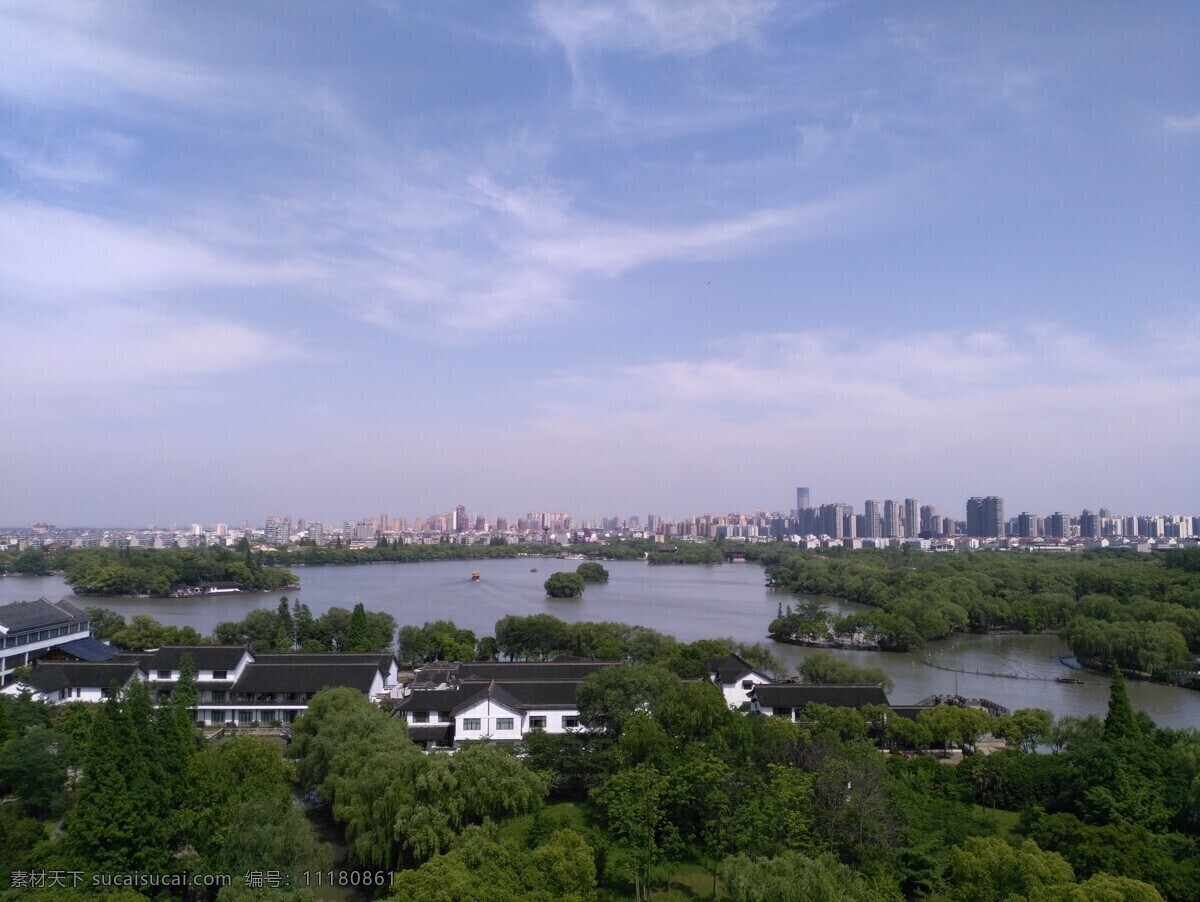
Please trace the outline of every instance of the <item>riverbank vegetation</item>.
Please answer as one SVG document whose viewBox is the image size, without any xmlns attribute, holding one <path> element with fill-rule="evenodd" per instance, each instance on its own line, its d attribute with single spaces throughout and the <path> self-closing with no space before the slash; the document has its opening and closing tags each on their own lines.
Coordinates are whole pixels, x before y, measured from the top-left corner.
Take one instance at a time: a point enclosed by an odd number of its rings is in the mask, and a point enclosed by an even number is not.
<svg viewBox="0 0 1200 902">
<path fill-rule="evenodd" d="M 1114 664 L 1131 673 L 1167 681 L 1195 668 L 1194 660 L 1200 649 L 1200 549 L 1183 550 L 1149 555 L 1120 550 L 1053 556 L 1033 553 L 979 552 L 947 555 L 917 553 L 909 549 L 813 552 L 759 545 L 747 554 L 767 566 L 768 584 L 800 594 L 832 596 L 871 606 L 874 610 L 837 618 L 812 598 L 782 609 L 769 628 L 770 635 L 780 641 L 875 645 L 886 650 L 905 651 L 958 631 L 1014 630 L 1024 632 L 1059 631 L 1081 663 L 1107 671 Z"/>
</svg>

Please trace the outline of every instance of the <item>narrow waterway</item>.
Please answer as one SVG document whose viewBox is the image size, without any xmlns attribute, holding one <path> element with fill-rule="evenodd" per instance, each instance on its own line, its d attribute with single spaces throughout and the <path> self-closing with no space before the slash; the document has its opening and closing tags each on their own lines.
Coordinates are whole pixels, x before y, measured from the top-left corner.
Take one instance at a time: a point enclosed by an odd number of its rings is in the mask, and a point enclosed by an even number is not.
<svg viewBox="0 0 1200 902">
<path fill-rule="evenodd" d="M 298 592 L 226 596 L 211 599 L 73 598 L 75 604 L 104 606 L 127 616 L 147 614 L 166 624 L 190 625 L 207 635 L 222 621 L 239 620 L 255 608 L 274 608 L 283 594 L 305 602 L 316 616 L 333 606 L 351 608 L 360 601 L 367 609 L 387 611 L 402 625 L 447 618 L 481 636 L 491 634 L 497 620 L 508 614 L 550 613 L 565 620 L 619 621 L 651 627 L 686 641 L 726 635 L 743 642 L 768 642 L 792 670 L 812 650 L 770 642 L 765 637 L 770 620 L 793 596 L 765 587 L 762 567 L 752 564 L 650 566 L 642 562 L 606 562 L 611 578 L 607 584 L 589 585 L 582 599 L 558 600 L 547 598 L 541 584 L 555 570 L 574 570 L 579 561 L 531 558 L 523 559 L 297 568 L 303 588 Z M 889 698 L 896 704 L 912 703 L 932 694 L 957 694 L 988 698 L 1009 708 L 1044 707 L 1056 715 L 1105 714 L 1109 689 L 1103 677 L 1069 671 L 1059 659 L 1070 651 L 1055 635 L 958 635 L 911 653 L 834 651 L 859 665 L 884 668 L 896 685 Z M 1130 701 L 1164 727 L 1200 727 L 1200 692 L 1147 683 L 1130 682 Z M 45 596 L 54 599 L 72 594 L 60 577 L 9 577 L 0 578 L 0 603 Z M 830 608 L 844 612 L 863 608 L 837 599 L 821 599 Z M 1083 678 L 1084 684 L 1055 683 L 1058 675 Z M 925 655 L 950 671 L 924 665 Z M 476 569 L 482 576 L 477 583 L 469 578 Z M 1013 677 L 987 676 L 1000 672 Z"/>
</svg>

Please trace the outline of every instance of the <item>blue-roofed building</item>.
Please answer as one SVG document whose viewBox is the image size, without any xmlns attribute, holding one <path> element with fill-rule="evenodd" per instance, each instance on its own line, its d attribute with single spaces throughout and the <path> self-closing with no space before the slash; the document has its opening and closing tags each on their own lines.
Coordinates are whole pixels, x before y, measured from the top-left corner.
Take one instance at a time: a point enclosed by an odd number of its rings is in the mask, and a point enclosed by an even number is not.
<svg viewBox="0 0 1200 902">
<path fill-rule="evenodd" d="M 74 640 L 90 638 L 90 618 L 88 614 L 66 600 L 51 602 L 44 598 L 33 601 L 22 601 L 0 606 L 0 685 L 6 683 L 15 668 L 29 665 L 51 649 Z"/>
</svg>

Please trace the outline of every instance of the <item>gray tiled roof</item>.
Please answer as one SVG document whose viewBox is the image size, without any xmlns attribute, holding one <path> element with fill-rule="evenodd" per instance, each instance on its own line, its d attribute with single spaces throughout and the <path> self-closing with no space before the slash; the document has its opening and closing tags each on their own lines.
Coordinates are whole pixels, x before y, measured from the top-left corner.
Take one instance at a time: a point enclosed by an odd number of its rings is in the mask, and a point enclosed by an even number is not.
<svg viewBox="0 0 1200 902">
<path fill-rule="evenodd" d="M 42 598 L 34 601 L 22 601 L 0 606 L 0 632 L 9 633 L 37 628 L 59 626 L 73 622 L 82 622 L 90 619 L 86 613 L 65 600 L 54 603 Z"/>
<path fill-rule="evenodd" d="M 230 687 L 232 692 L 281 692 L 314 693 L 324 688 L 349 687 L 364 692 L 369 691 L 379 673 L 376 656 L 372 656 L 373 660 L 363 663 L 296 664 L 248 664 L 237 681 Z"/>
<path fill-rule="evenodd" d="M 246 650 L 243 646 L 194 646 L 170 645 L 160 647 L 157 651 L 147 654 L 144 659 L 145 665 L 150 671 L 180 669 L 183 655 L 191 655 L 196 670 L 232 670 L 236 668 Z"/>
<path fill-rule="evenodd" d="M 489 699 L 512 710 L 519 711 L 523 707 L 521 702 L 508 691 L 497 683 L 493 681 L 481 687 L 475 693 L 463 692 L 464 698 L 452 710 L 452 714 L 457 715 L 460 711 L 471 707 L 485 699 Z"/>
<path fill-rule="evenodd" d="M 123 687 L 138 668 L 135 664 L 127 663 L 60 662 L 40 665 L 31 668 L 27 684 L 43 693 L 50 693 L 66 688 L 105 688 L 114 683 L 119 687 Z"/>
<path fill-rule="evenodd" d="M 410 739 L 414 741 L 439 741 L 448 740 L 451 736 L 451 732 L 454 724 L 450 723 L 428 724 L 411 724 L 407 724 L 407 732 Z"/>
<path fill-rule="evenodd" d="M 465 690 L 460 687 L 455 689 L 414 691 L 397 705 L 395 711 L 450 711 L 475 690 Z"/>
<path fill-rule="evenodd" d="M 519 703 L 522 708 L 565 708 L 574 709 L 577 704 L 576 698 L 579 682 L 547 682 L 545 683 L 508 683 L 502 685 Z"/>
<path fill-rule="evenodd" d="M 717 673 L 719 681 L 723 684 L 732 684 L 753 672 L 758 672 L 748 663 L 737 655 L 732 653 L 723 659 L 710 659 L 708 663 L 708 671 Z"/>
<path fill-rule="evenodd" d="M 580 681 L 593 673 L 611 666 L 620 666 L 615 662 L 587 661 L 561 661 L 557 662 L 462 662 L 458 668 L 458 679 L 463 682 L 470 681 L 478 682 L 496 680 L 504 683 L 536 681 Z"/>
<path fill-rule="evenodd" d="M 810 703 L 817 703 L 835 707 L 848 707 L 859 708 L 867 704 L 888 705 L 888 700 L 881 685 L 808 684 L 789 683 L 755 685 L 752 691 L 754 697 L 762 708 L 801 708 Z"/>
<path fill-rule="evenodd" d="M 395 661 L 390 653 L 374 653 L 326 652 L 324 653 L 253 653 L 254 661 L 263 664 L 309 664 L 350 663 L 355 664 L 374 663 L 383 674 L 389 674 Z"/>
</svg>

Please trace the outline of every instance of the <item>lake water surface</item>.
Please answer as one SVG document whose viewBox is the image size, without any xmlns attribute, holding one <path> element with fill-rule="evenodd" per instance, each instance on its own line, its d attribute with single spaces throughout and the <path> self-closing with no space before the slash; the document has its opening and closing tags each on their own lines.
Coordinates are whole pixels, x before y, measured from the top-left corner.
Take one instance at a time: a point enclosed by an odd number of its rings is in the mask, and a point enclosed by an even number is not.
<svg viewBox="0 0 1200 902">
<path fill-rule="evenodd" d="M 545 596 L 542 583 L 555 570 L 574 570 L 579 562 L 531 558 L 504 560 L 458 561 L 296 568 L 303 588 L 298 592 L 226 596 L 211 599 L 71 598 L 78 605 L 101 605 L 127 616 L 145 613 L 168 625 L 191 625 L 201 633 L 210 635 L 218 622 L 241 619 L 252 609 L 276 606 L 282 594 L 305 602 L 316 616 L 333 606 L 351 608 L 360 601 L 367 609 L 391 612 L 401 626 L 445 618 L 482 636 L 491 634 L 497 620 L 508 614 L 550 613 L 564 620 L 620 621 L 654 628 L 684 641 L 728 636 L 743 642 L 762 642 L 780 603 L 786 604 L 793 596 L 765 587 L 763 568 L 753 564 L 651 566 L 643 562 L 605 562 L 611 581 L 589 585 L 581 600 L 554 600 Z M 1069 671 L 1059 660 L 1070 651 L 1055 635 L 958 635 L 910 654 L 835 651 L 858 665 L 884 668 L 896 685 L 889 698 L 896 704 L 910 704 L 932 694 L 957 694 L 987 698 L 1010 708 L 1043 707 L 1057 715 L 1105 714 L 1109 687 L 1104 677 Z M 1200 692 L 1131 681 L 1130 701 L 1164 727 L 1200 727 Z M 53 599 L 72 595 L 60 577 L 0 577 L 0 603 L 46 597 Z M 810 650 L 770 642 L 792 671 Z M 837 599 L 822 599 L 828 607 L 844 612 L 863 608 Z M 1052 681 L 1063 674 L 1084 678 L 1082 686 Z M 924 665 L 925 654 L 938 664 L 970 673 L 954 673 Z M 482 575 L 477 583 L 470 579 L 475 569 Z M 1010 673 L 1008 678 L 983 674 Z"/>
</svg>

